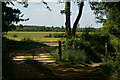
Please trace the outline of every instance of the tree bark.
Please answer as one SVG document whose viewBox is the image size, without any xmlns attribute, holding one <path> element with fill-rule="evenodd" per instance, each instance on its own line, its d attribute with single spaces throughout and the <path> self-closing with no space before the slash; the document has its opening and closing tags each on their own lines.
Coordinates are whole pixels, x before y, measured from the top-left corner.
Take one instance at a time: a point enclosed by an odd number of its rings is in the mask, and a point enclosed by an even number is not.
<svg viewBox="0 0 120 80">
<path fill-rule="evenodd" d="M 66 19 L 65 26 L 66 24 L 66 29 L 67 31 L 66 30 L 67 36 L 71 36 L 71 27 L 70 14 L 70 9 L 71 5 L 70 1 L 66 1 L 65 4 L 65 9 Z"/>
<path fill-rule="evenodd" d="M 72 35 L 75 36 L 76 34 L 76 32 L 77 26 L 82 14 L 84 3 L 85 2 L 81 2 L 79 8 L 79 12 L 77 17 L 74 23 L 72 31 Z"/>
<path fill-rule="evenodd" d="M 2 1 L 0 1 L 0 34 L 2 34 Z M 0 59 L 0 78 L 4 77 L 2 75 L 2 57 Z M 0 42 L 0 48 L 1 46 L 0 50 L 1 54 L 0 52 L 0 56 L 2 56 L 2 53 L 1 55 L 2 51 L 2 46 L 3 48 L 2 43 L 2 35 L 0 35 L 0 39 L 1 37 Z"/>
</svg>

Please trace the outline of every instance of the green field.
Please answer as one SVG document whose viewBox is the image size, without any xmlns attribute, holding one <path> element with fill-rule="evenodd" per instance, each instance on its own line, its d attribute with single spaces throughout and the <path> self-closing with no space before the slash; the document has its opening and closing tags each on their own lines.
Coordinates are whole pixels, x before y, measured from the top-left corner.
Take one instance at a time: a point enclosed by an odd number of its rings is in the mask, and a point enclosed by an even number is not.
<svg viewBox="0 0 120 80">
<path fill-rule="evenodd" d="M 28 38 L 34 41 L 57 41 L 62 39 L 60 38 L 54 38 L 44 37 L 47 36 L 50 34 L 61 33 L 65 33 L 63 32 L 8 32 L 7 35 L 4 36 L 7 37 L 9 39 L 20 41 L 25 38 Z M 17 37 L 14 37 L 15 34 Z"/>
</svg>

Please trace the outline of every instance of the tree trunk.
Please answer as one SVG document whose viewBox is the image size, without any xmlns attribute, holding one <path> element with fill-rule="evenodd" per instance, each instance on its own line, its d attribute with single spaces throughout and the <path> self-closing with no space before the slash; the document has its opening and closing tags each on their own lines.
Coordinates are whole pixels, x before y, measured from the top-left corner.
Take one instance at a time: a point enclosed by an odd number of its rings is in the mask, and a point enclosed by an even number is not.
<svg viewBox="0 0 120 80">
<path fill-rule="evenodd" d="M 1 43 L 0 48 L 1 46 L 0 51 L 2 54 L 2 46 L 3 48 L 2 41 L 2 34 L 3 36 L 2 29 L 2 1 L 0 1 L 0 35 L 1 33 L 0 38 L 1 38 L 0 43 L 0 45 Z M 0 70 L 0 78 L 4 77 L 2 75 L 2 69 L 1 67 Z M 0 58 L 0 63 L 2 63 L 2 58 Z M 2 64 L 0 64 L 0 65 L 2 68 Z M 0 56 L 3 56 L 1 53 Z"/>
<path fill-rule="evenodd" d="M 75 21 L 73 26 L 72 35 L 75 36 L 76 34 L 76 32 L 77 26 L 82 14 L 84 3 L 85 2 L 81 2 L 79 8 L 79 12 L 77 17 Z"/>
<path fill-rule="evenodd" d="M 66 18 L 66 22 L 65 22 L 67 33 L 66 31 L 67 35 L 67 36 L 71 36 L 71 27 L 70 14 L 70 8 L 71 6 L 70 1 L 66 1 L 65 4 L 65 10 Z"/>
</svg>

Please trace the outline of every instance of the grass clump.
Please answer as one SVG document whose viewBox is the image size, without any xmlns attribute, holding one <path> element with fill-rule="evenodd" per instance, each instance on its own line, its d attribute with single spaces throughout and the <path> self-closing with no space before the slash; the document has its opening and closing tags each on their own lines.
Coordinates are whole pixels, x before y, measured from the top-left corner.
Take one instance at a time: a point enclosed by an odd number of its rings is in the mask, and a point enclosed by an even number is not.
<svg viewBox="0 0 120 80">
<path fill-rule="evenodd" d="M 109 77 L 109 79 L 118 80 L 120 79 L 120 62 L 118 61 L 109 60 L 104 62 L 100 65 L 100 68 L 102 72 L 102 74 L 106 76 L 107 77 Z"/>
<path fill-rule="evenodd" d="M 32 42 L 33 40 L 28 36 L 29 37 L 25 37 L 22 39 L 20 40 L 23 41 Z"/>
<path fill-rule="evenodd" d="M 107 43 L 108 47 L 109 55 L 113 54 L 115 51 L 114 47 L 112 46 L 110 42 L 110 38 L 108 34 L 97 33 L 91 34 L 89 32 L 85 32 L 81 34 L 80 38 L 73 37 L 71 38 L 66 39 L 66 41 L 64 41 L 63 51 L 64 53 L 63 52 L 63 57 L 65 57 L 64 59 L 66 59 L 71 62 L 71 60 L 79 63 L 82 62 L 88 63 L 93 62 L 102 62 L 103 57 L 104 59 L 105 51 L 105 43 Z M 71 57 L 69 58 L 65 58 L 67 57 Z"/>
<path fill-rule="evenodd" d="M 82 51 L 76 50 L 78 51 L 74 50 L 71 50 L 67 49 L 69 50 L 63 51 L 63 55 L 62 59 L 71 63 L 72 64 L 85 63 L 87 58 L 87 57 L 84 51 Z"/>
<path fill-rule="evenodd" d="M 46 36 L 44 37 L 48 37 L 53 38 L 51 37 L 56 38 L 62 38 L 66 37 L 66 33 L 53 33 L 51 34 L 51 33 Z"/>
<path fill-rule="evenodd" d="M 13 37 L 18 37 L 17 34 L 14 34 Z"/>
</svg>

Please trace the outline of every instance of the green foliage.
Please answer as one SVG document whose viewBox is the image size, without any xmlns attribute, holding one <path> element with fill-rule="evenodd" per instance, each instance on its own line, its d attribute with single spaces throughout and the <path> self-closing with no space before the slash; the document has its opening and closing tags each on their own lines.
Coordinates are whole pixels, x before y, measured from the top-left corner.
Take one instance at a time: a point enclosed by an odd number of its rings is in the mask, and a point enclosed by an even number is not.
<svg viewBox="0 0 120 80">
<path fill-rule="evenodd" d="M 84 50 L 80 49 L 77 48 L 79 48 L 78 44 L 79 46 L 79 39 L 77 38 L 70 38 L 72 39 L 68 39 L 64 42 L 62 43 L 64 43 L 63 50 L 63 59 L 67 61 L 70 61 L 72 63 L 83 63 L 87 62 L 87 58 L 88 58 Z"/>
<path fill-rule="evenodd" d="M 25 37 L 22 39 L 20 40 L 23 41 L 32 42 L 33 40 L 28 36 L 29 37 Z"/>
<path fill-rule="evenodd" d="M 96 33 L 92 34 L 88 32 L 90 31 L 85 30 L 87 31 L 83 33 L 80 37 L 81 38 L 75 38 L 75 37 L 68 39 L 64 42 L 64 49 L 65 47 L 64 52 L 65 50 L 64 54 L 66 51 L 66 54 L 71 53 L 70 55 L 74 56 L 73 53 L 74 55 L 77 51 L 79 51 L 77 52 L 82 51 L 81 53 L 83 53 L 84 50 L 84 55 L 88 56 L 86 58 L 86 62 L 92 62 L 90 61 L 95 62 L 99 62 L 103 60 L 101 59 L 105 57 L 103 57 L 105 54 L 105 43 L 109 44 L 108 45 L 108 50 L 110 54 L 110 55 L 114 53 L 115 51 L 114 47 L 113 46 L 110 42 L 109 36 L 108 34 Z M 75 59 L 74 57 L 73 59 Z M 68 50 L 70 51 L 67 51 Z"/>
<path fill-rule="evenodd" d="M 66 13 L 66 10 L 61 10 L 60 12 L 62 15 Z"/>
<path fill-rule="evenodd" d="M 120 79 L 119 75 L 120 77 L 120 62 L 118 61 L 114 61 L 110 60 L 106 62 L 103 62 L 100 66 L 101 70 L 102 68 L 102 73 L 106 76 L 108 76 L 113 79 L 118 80 Z"/>
<path fill-rule="evenodd" d="M 66 37 L 66 33 L 57 33 L 55 34 L 51 35 L 55 38 Z"/>
<path fill-rule="evenodd" d="M 109 62 L 105 62 L 100 65 L 101 69 L 102 69 L 102 73 L 105 75 L 109 76 L 112 75 L 115 70 L 115 63 L 112 62 L 114 61 L 107 61 Z"/>
<path fill-rule="evenodd" d="M 87 57 L 84 51 L 80 50 L 81 51 L 77 50 L 75 50 L 67 49 L 63 51 L 63 55 L 61 56 L 63 56 L 63 60 L 68 61 L 73 64 L 74 63 L 85 63 L 87 59 Z"/>
<path fill-rule="evenodd" d="M 32 26 L 24 25 L 16 25 L 16 28 L 13 30 L 11 31 L 25 31 L 34 32 L 32 31 L 37 32 L 39 31 L 44 32 L 65 32 L 65 28 L 63 26 L 61 27 L 55 27 L 51 26 L 53 27 L 41 26 L 34 26 L 30 25 Z"/>
<path fill-rule="evenodd" d="M 102 21 L 104 23 L 104 27 L 107 28 L 108 27 L 108 29 L 107 30 L 109 31 L 106 31 L 113 35 L 119 38 L 120 38 L 120 19 L 119 21 L 120 17 L 120 6 L 119 8 L 120 2 L 111 2 L 113 3 L 109 2 L 104 3 L 106 2 L 91 2 L 91 5 L 92 11 L 93 9 L 96 16 L 97 21 L 101 23 Z M 106 25 L 107 27 L 105 27 Z"/>
<path fill-rule="evenodd" d="M 66 31 L 65 27 L 61 26 L 62 27 L 57 27 L 51 26 L 53 27 L 41 26 L 37 26 L 27 25 L 23 25 L 19 24 L 21 25 L 15 25 L 17 26 L 11 25 L 12 28 L 11 31 L 22 31 L 35 32 L 40 32 L 38 31 L 43 32 L 66 32 Z M 99 28 L 95 28 L 89 27 L 88 30 L 89 28 L 89 32 L 99 32 Z M 77 32 L 85 32 L 85 28 L 79 28 L 78 27 Z M 76 36 L 77 36 L 77 35 L 76 34 Z"/>
<path fill-rule="evenodd" d="M 47 34 L 49 35 L 44 37 L 50 37 L 57 38 L 61 38 L 66 37 L 66 33 L 55 33 L 51 34 Z"/>
<path fill-rule="evenodd" d="M 89 27 L 87 29 L 89 32 L 99 32 L 99 29 L 101 28 L 97 28 Z M 86 32 L 86 29 L 87 28 L 77 28 L 77 31 L 80 32 Z"/>
<path fill-rule="evenodd" d="M 113 24 L 112 22 L 112 25 L 108 19 L 104 24 L 102 28 L 102 31 L 105 33 L 109 33 L 119 38 L 120 38 L 120 24 L 115 23 Z"/>
<path fill-rule="evenodd" d="M 45 37 L 49 35 L 49 34 L 60 33 L 65 33 L 63 32 L 8 32 L 7 35 L 2 35 L 5 37 L 9 39 L 20 41 L 21 41 L 21 39 L 25 38 L 30 37 L 30 39 L 34 41 L 39 41 L 37 42 L 42 41 L 57 41 L 61 39 L 59 38 L 55 38 Z M 16 36 L 18 37 L 13 37 L 14 34 L 18 35 Z M 63 39 L 64 39 L 64 38 L 63 37 Z"/>
<path fill-rule="evenodd" d="M 120 53 L 120 38 L 114 37 L 116 36 L 111 35 L 110 38 L 111 36 L 111 40 L 110 41 L 113 46 L 115 50 L 115 53 L 118 54 Z M 113 53 L 113 55 L 114 55 L 114 54 Z"/>
<path fill-rule="evenodd" d="M 14 37 L 18 37 L 15 33 L 13 36 Z"/>
<path fill-rule="evenodd" d="M 65 33 L 51 33 L 46 36 L 44 37 L 48 37 L 59 38 L 63 38 L 67 37 L 67 34 Z M 81 33 L 79 31 L 76 35 L 76 37 L 80 37 Z"/>
<path fill-rule="evenodd" d="M 22 19 L 21 16 L 22 18 L 21 13 L 19 9 L 14 9 L 11 7 L 10 7 L 6 5 L 12 4 L 13 6 L 15 5 L 11 2 L 2 2 L 2 30 L 3 32 L 7 32 L 15 28 L 16 27 L 11 27 L 11 24 L 12 26 L 15 21 L 17 23 L 21 21 L 25 21 L 28 19 Z"/>
<path fill-rule="evenodd" d="M 120 23 L 119 25 L 116 24 L 108 26 L 110 27 L 108 30 L 110 34 L 114 35 L 119 38 L 120 38 Z"/>
</svg>

